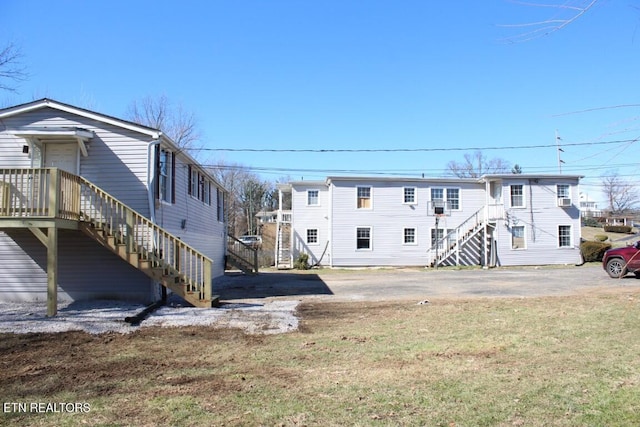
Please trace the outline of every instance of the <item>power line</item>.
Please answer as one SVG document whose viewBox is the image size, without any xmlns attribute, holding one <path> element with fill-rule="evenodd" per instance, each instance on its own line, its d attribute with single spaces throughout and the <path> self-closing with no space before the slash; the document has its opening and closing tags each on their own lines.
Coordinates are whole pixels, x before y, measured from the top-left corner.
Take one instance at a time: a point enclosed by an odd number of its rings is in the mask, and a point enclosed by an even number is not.
<svg viewBox="0 0 640 427">
<path fill-rule="evenodd" d="M 505 150 L 512 149 L 525 149 L 548 148 L 556 147 L 556 144 L 540 144 L 538 145 L 508 146 L 472 147 L 460 148 L 462 147 L 420 148 L 391 148 L 369 149 L 281 149 L 259 148 L 201 148 L 197 151 L 232 152 L 255 152 L 264 153 L 268 152 L 279 153 L 368 153 L 391 152 L 442 152 L 465 151 Z M 575 146 L 589 146 L 628 143 L 636 142 L 639 139 L 631 139 L 607 141 L 572 143 L 564 143 L 562 147 Z"/>
</svg>

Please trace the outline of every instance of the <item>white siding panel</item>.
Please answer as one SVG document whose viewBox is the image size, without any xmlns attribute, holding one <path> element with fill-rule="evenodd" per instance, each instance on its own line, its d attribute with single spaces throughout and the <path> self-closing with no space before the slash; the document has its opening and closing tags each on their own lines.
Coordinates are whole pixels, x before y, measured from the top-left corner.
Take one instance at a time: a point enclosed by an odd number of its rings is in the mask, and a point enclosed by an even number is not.
<svg viewBox="0 0 640 427">
<path fill-rule="evenodd" d="M 293 255 L 294 261 L 302 253 L 308 254 L 310 264 L 314 264 L 320 261 L 322 265 L 328 265 L 331 255 L 328 249 L 329 237 L 329 192 L 326 184 L 315 183 L 299 184 L 292 187 L 292 195 L 293 239 L 292 243 Z M 307 190 L 317 190 L 319 197 L 317 206 L 311 206 L 307 205 Z M 318 244 L 307 244 L 307 229 L 314 229 L 318 230 Z M 322 259 L 322 255 L 326 248 L 327 251 Z"/>
<path fill-rule="evenodd" d="M 517 181 L 524 184 L 525 208 L 511 208 L 509 201 L 509 187 L 512 181 L 504 181 L 507 221 L 501 221 L 496 230 L 500 265 L 534 265 L 557 264 L 572 264 L 581 262 L 579 246 L 580 240 L 580 213 L 577 205 L 567 208 L 562 208 L 557 206 L 556 184 L 562 183 L 571 185 L 572 199 L 578 201 L 577 182 L 573 180 L 541 180 Z M 526 249 L 515 250 L 511 248 L 510 225 L 520 225 L 525 227 Z M 568 225 L 572 227 L 572 248 L 559 248 L 558 243 L 558 225 Z"/>
<path fill-rule="evenodd" d="M 360 181 L 332 181 L 333 200 L 332 205 L 333 266 L 371 266 L 378 265 L 401 266 L 424 266 L 428 263 L 427 252 L 431 245 L 431 231 L 435 226 L 435 217 L 428 214 L 431 187 L 460 188 L 460 209 L 440 219 L 439 228 L 455 228 L 471 215 L 483 207 L 485 202 L 484 185 L 463 182 L 455 184 L 423 180 L 395 182 L 389 181 L 364 180 Z M 356 250 L 356 227 L 372 227 L 372 250 Z M 356 190 L 357 186 L 372 186 L 372 209 L 356 209 Z M 405 186 L 417 187 L 417 203 L 412 205 L 403 204 L 403 190 Z M 403 245 L 403 231 L 405 227 L 415 228 L 417 233 L 417 245 Z"/>
</svg>

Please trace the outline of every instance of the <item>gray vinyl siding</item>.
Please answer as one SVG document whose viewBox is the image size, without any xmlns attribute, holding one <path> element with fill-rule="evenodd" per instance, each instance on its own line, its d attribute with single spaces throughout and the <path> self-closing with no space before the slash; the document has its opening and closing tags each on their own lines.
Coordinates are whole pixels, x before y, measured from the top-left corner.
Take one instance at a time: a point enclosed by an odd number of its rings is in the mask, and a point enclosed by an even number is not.
<svg viewBox="0 0 640 427">
<path fill-rule="evenodd" d="M 76 127 L 92 131 L 95 135 L 87 144 L 88 157 L 80 157 L 79 174 L 139 213 L 150 218 L 150 213 L 149 163 L 155 159 L 148 149 L 153 141 L 151 136 L 111 124 L 52 108 L 47 107 L 4 118 L 0 123 L 0 168 L 40 167 L 37 151 L 25 154 L 21 148 L 29 143 L 23 138 L 10 135 L 5 130 L 26 127 Z M 147 302 L 157 297 L 158 286 L 151 285 L 150 279 L 110 252 L 79 232 L 61 231 L 59 240 L 60 286 L 59 294 L 62 299 L 114 298 Z M 225 223 L 217 221 L 217 192 L 212 185 L 212 206 L 205 206 L 202 202 L 187 195 L 187 158 L 178 154 L 176 169 L 176 205 L 157 204 L 156 222 L 213 260 L 213 277 L 223 275 L 226 238 Z M 0 271 L 0 300 L 21 300 L 46 299 L 46 269 L 42 267 L 42 257 L 47 255 L 44 248 L 28 231 L 9 231 L 16 241 L 0 231 L 0 255 L 3 265 L 11 264 L 13 268 Z M 180 227 L 184 218 L 186 227 Z"/>
<path fill-rule="evenodd" d="M 532 180 L 519 181 L 515 179 L 503 181 L 503 196 L 505 204 L 505 219 L 499 222 L 495 232 L 496 236 L 499 260 L 499 265 L 534 265 L 557 264 L 573 264 L 581 262 L 579 246 L 580 242 L 580 213 L 577 205 L 579 200 L 579 192 L 576 180 L 549 180 L 541 179 L 536 182 Z M 517 208 L 510 206 L 510 184 L 524 184 L 525 208 Z M 573 206 L 567 208 L 557 207 L 556 184 L 569 184 Z M 525 226 L 525 249 L 511 249 L 511 229 L 513 225 Z M 558 229 L 560 225 L 571 225 L 572 237 L 572 248 L 562 248 L 558 246 Z"/>
<path fill-rule="evenodd" d="M 147 188 L 148 152 L 150 137 L 139 133 L 51 108 L 44 108 L 3 119 L 4 127 L 11 129 L 22 127 L 77 127 L 92 131 L 96 134 L 87 145 L 88 157 L 80 157 L 80 175 L 104 190 L 122 202 L 145 216 L 149 216 L 149 205 Z M 22 154 L 22 148 L 27 142 L 22 138 L 0 133 L 0 167 L 32 167 L 31 154 Z M 32 166 L 40 167 L 39 163 Z"/>
<path fill-rule="evenodd" d="M 311 183 L 296 184 L 292 188 L 292 214 L 294 225 L 292 228 L 293 237 L 292 244 L 294 261 L 302 253 L 308 254 L 310 264 L 314 264 L 320 261 L 322 265 L 330 265 L 331 254 L 328 249 L 329 233 L 329 222 L 328 218 L 329 208 L 329 194 L 327 185 L 324 183 Z M 314 206 L 307 205 L 307 190 L 318 190 L 318 205 Z M 318 231 L 318 242 L 315 244 L 307 244 L 307 230 L 314 229 Z M 321 257 L 326 248 L 327 250 L 323 257 Z"/>
<path fill-rule="evenodd" d="M 226 224 L 217 220 L 217 186 L 211 180 L 211 205 L 207 204 L 198 199 L 197 195 L 189 195 L 188 160 L 184 157 L 177 155 L 175 169 L 175 204 L 156 201 L 156 221 L 160 226 L 184 241 L 213 260 L 213 267 L 212 276 L 217 277 L 224 274 L 224 266 L 226 234 Z"/>
<path fill-rule="evenodd" d="M 58 268 L 58 301 L 68 301 L 102 299 L 136 301 L 142 303 L 148 303 L 154 301 L 157 290 L 146 276 L 79 231 L 59 230 L 59 247 L 64 249 L 59 251 Z M 3 267 L 0 271 L 0 293 L 3 301 L 14 302 L 47 301 L 46 249 L 42 244 L 30 231 L 22 229 L 0 231 L 0 258 L 3 262 Z"/>
</svg>

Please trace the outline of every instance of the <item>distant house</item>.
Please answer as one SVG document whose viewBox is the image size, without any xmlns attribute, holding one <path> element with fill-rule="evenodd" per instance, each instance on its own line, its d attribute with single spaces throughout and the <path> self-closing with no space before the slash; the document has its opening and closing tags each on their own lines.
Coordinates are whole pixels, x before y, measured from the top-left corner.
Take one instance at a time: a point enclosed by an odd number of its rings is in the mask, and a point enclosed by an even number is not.
<svg viewBox="0 0 640 427">
<path fill-rule="evenodd" d="M 301 253 L 308 254 L 311 262 L 333 267 L 373 266 L 428 266 L 471 265 L 494 266 L 558 264 L 580 263 L 580 213 L 578 201 L 580 175 L 506 175 L 486 175 L 478 179 L 434 179 L 350 177 L 330 177 L 323 181 L 295 181 L 279 187 L 281 199 L 287 191 L 291 193 L 292 209 L 279 212 L 276 251 L 277 266 L 288 268 Z"/>
<path fill-rule="evenodd" d="M 49 301 L 49 314 L 55 314 L 57 300 L 78 300 L 104 298 L 150 302 L 160 299 L 163 289 L 169 288 L 197 306 L 212 305 L 211 281 L 224 273 L 226 234 L 223 209 L 225 191 L 207 171 L 159 130 L 48 99 L 36 101 L 0 110 L 0 251 L 3 267 L 0 271 L 0 301 Z"/>
</svg>

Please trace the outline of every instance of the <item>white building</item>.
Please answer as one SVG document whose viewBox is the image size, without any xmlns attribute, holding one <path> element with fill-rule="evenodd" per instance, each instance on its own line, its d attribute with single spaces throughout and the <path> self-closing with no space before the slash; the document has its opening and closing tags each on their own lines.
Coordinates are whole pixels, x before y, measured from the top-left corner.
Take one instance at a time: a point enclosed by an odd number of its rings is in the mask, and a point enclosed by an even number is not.
<svg viewBox="0 0 640 427">
<path fill-rule="evenodd" d="M 381 266 L 506 265 L 572 264 L 581 262 L 580 247 L 579 175 L 537 175 L 507 174 L 484 176 L 478 179 L 437 179 L 346 177 L 330 177 L 323 181 L 296 181 L 280 187 L 280 193 L 291 192 L 292 209 L 278 214 L 278 242 L 276 246 L 277 266 L 288 268 L 301 253 L 308 253 L 311 263 L 334 267 Z"/>
</svg>

